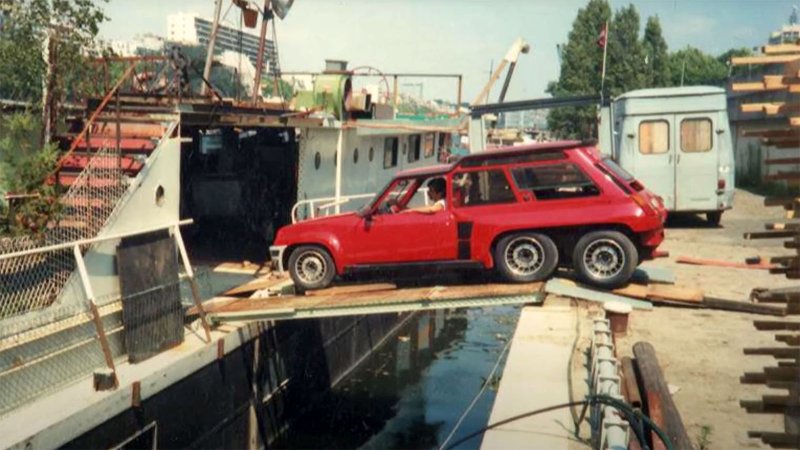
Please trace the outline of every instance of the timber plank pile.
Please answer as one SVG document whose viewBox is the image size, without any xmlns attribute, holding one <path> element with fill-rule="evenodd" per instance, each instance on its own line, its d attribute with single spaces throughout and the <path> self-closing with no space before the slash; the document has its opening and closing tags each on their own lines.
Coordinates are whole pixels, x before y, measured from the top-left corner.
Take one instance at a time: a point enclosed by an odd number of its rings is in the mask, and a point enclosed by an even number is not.
<svg viewBox="0 0 800 450">
<path fill-rule="evenodd" d="M 741 383 L 762 385 L 773 390 L 783 391 L 786 393 L 765 395 L 758 400 L 743 400 L 739 403 L 748 413 L 759 414 L 780 414 L 784 416 L 784 428 L 783 432 L 769 431 L 748 431 L 749 436 L 775 448 L 800 448 L 800 320 L 755 320 L 754 325 L 757 330 L 774 333 L 775 346 L 763 348 L 744 348 L 744 355 L 763 355 L 770 356 L 776 360 L 776 365 L 766 367 L 760 372 L 747 372 L 741 378 Z M 790 220 L 800 218 L 800 198 L 767 198 L 764 204 L 768 206 L 782 206 L 786 211 L 787 222 L 766 224 L 767 232 L 746 233 L 744 237 L 748 239 L 785 239 L 784 247 L 793 251 L 790 255 L 770 258 L 770 262 L 779 267 L 769 269 L 772 274 L 781 274 L 790 279 L 800 279 L 800 222 Z M 752 291 L 751 298 L 754 302 L 783 305 L 787 315 L 794 316 L 800 315 L 800 285 L 787 288 L 757 288 Z"/>
<path fill-rule="evenodd" d="M 731 89 L 735 92 L 764 92 L 785 93 L 785 98 L 781 101 L 747 103 L 740 105 L 741 113 L 762 113 L 768 117 L 786 117 L 786 123 L 778 127 L 756 130 L 747 130 L 742 133 L 746 137 L 760 137 L 762 144 L 776 151 L 762 161 L 764 165 L 773 166 L 790 167 L 792 170 L 779 170 L 765 176 L 764 181 L 785 181 L 792 185 L 800 185 L 800 158 L 794 150 L 800 147 L 800 102 L 796 99 L 800 91 L 800 44 L 763 45 L 761 55 L 731 58 L 731 65 L 777 67 L 772 70 L 767 70 L 760 81 L 751 82 L 733 83 Z M 789 151 L 784 155 L 782 151 Z"/>
</svg>

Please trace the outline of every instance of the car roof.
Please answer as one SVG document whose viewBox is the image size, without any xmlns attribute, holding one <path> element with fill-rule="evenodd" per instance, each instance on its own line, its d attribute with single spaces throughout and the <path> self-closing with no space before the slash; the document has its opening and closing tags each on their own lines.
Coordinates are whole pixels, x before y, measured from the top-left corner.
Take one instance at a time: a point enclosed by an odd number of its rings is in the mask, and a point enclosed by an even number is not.
<svg viewBox="0 0 800 450">
<path fill-rule="evenodd" d="M 408 169 L 398 172 L 395 177 L 400 178 L 440 175 L 443 175 L 467 161 L 481 160 L 486 159 L 493 159 L 498 157 L 522 155 L 529 153 L 543 152 L 557 150 L 565 150 L 587 146 L 593 146 L 594 142 L 587 142 L 575 140 L 564 140 L 551 142 L 530 144 L 517 146 L 512 146 L 490 149 L 482 152 L 469 154 L 461 157 L 455 162 L 450 164 L 440 164 L 418 168 Z"/>
</svg>

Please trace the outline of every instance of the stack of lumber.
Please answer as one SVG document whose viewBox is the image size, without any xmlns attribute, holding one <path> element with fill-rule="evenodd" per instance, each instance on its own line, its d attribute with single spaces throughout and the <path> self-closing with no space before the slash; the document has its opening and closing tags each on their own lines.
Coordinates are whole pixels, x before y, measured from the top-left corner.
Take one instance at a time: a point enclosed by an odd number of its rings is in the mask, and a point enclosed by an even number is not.
<svg viewBox="0 0 800 450">
<path fill-rule="evenodd" d="M 761 55 L 731 58 L 732 65 L 747 65 L 772 66 L 777 68 L 767 71 L 768 75 L 763 75 L 762 80 L 732 84 L 731 89 L 735 92 L 765 92 L 786 93 L 782 101 L 759 102 L 740 104 L 742 113 L 762 113 L 768 116 L 786 117 L 787 122 L 783 125 L 771 129 L 749 130 L 742 133 L 747 137 L 760 137 L 763 144 L 777 150 L 800 148 L 800 102 L 796 97 L 800 92 L 800 45 L 796 44 L 763 45 Z M 794 185 L 800 184 L 800 169 L 791 171 L 781 171 L 767 175 L 764 181 L 786 181 Z M 774 157 L 768 157 L 762 162 L 766 165 L 800 165 L 800 157 L 796 154 L 781 155 Z"/>
<path fill-rule="evenodd" d="M 744 355 L 765 355 L 773 357 L 776 361 L 775 365 L 767 366 L 760 372 L 747 372 L 741 378 L 742 384 L 758 384 L 774 390 L 784 390 L 786 394 L 774 394 L 764 395 L 758 400 L 744 400 L 739 403 L 750 413 L 761 414 L 782 414 L 784 418 L 784 432 L 764 431 L 750 431 L 749 435 L 775 448 L 800 448 L 800 320 L 783 320 L 779 321 L 755 321 L 754 325 L 757 330 L 775 333 L 776 346 L 763 348 L 744 348 Z M 800 217 L 800 198 L 777 199 L 768 197 L 765 201 L 766 206 L 783 206 L 787 213 L 787 223 L 771 223 L 766 225 L 767 232 L 745 233 L 745 239 L 764 239 L 768 238 L 785 239 L 784 247 L 794 250 L 790 255 L 771 258 L 770 262 L 780 266 L 769 270 L 775 274 L 782 274 L 791 279 L 800 279 L 800 222 L 790 220 Z M 752 291 L 751 298 L 754 302 L 760 303 L 783 304 L 787 315 L 800 315 L 800 285 L 795 287 L 783 288 L 757 288 Z"/>
</svg>

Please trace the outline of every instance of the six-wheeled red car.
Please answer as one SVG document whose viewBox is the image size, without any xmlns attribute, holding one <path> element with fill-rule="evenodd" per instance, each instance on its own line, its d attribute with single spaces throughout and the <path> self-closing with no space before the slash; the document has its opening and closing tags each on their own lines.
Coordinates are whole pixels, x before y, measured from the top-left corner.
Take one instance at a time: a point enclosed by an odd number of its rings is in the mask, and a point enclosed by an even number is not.
<svg viewBox="0 0 800 450">
<path fill-rule="evenodd" d="M 560 266 L 572 267 L 583 281 L 599 287 L 610 288 L 627 283 L 640 261 L 649 259 L 664 237 L 663 228 L 666 212 L 660 200 L 614 162 L 601 156 L 594 146 L 573 141 L 510 148 L 467 155 L 454 163 L 400 172 L 373 200 L 360 211 L 304 221 L 280 229 L 269 252 L 278 270 L 288 270 L 297 287 L 304 290 L 326 287 L 339 275 L 367 270 L 418 266 L 424 269 L 447 267 L 494 269 L 509 282 L 528 282 L 546 279 Z"/>
</svg>

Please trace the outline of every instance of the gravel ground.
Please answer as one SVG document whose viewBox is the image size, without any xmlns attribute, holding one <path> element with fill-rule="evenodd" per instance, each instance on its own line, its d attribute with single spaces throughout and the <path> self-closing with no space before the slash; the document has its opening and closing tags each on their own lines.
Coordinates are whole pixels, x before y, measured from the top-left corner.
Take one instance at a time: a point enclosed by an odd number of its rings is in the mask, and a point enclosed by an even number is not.
<svg viewBox="0 0 800 450">
<path fill-rule="evenodd" d="M 619 356 L 632 355 L 632 345 L 639 341 L 648 341 L 654 346 L 667 382 L 679 389 L 673 396 L 691 438 L 698 444 L 703 427 L 710 427 L 705 449 L 769 448 L 756 439 L 748 438 L 747 431 L 783 431 L 783 416 L 747 414 L 739 405 L 740 400 L 757 400 L 765 393 L 785 395 L 786 391 L 771 391 L 762 386 L 739 384 L 739 378 L 745 371 L 760 371 L 764 366 L 777 365 L 771 357 L 742 355 L 744 347 L 769 347 L 777 345 L 773 338 L 774 333 L 754 330 L 753 321 L 770 317 L 742 313 L 663 307 L 657 307 L 652 311 L 635 311 L 630 318 L 628 334 L 617 341 Z M 764 230 L 764 222 L 784 220 L 782 208 L 763 208 L 763 198 L 744 191 L 737 191 L 733 209 L 725 213 L 720 227 L 709 227 L 701 217 L 685 217 L 670 221 L 662 249 L 669 251 L 671 257 L 645 263 L 649 266 L 667 267 L 675 271 L 679 285 L 702 287 L 707 295 L 745 301 L 753 287 L 779 287 L 799 284 L 763 270 L 741 269 L 675 264 L 674 259 L 681 255 L 743 262 L 744 258 L 758 255 L 765 257 L 787 254 L 780 240 L 762 240 L 746 241 L 741 237 L 743 232 Z"/>
</svg>

